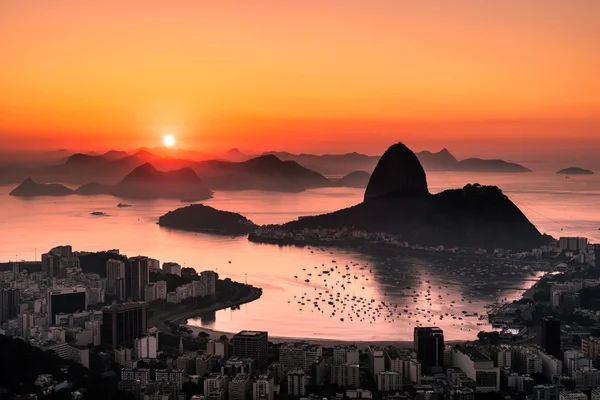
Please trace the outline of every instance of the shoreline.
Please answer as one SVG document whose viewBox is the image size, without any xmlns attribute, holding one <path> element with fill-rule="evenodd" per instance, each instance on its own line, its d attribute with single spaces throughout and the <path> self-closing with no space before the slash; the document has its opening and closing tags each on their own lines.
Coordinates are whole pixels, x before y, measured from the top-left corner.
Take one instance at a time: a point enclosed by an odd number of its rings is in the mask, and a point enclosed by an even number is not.
<svg viewBox="0 0 600 400">
<path fill-rule="evenodd" d="M 376 345 L 381 347 L 394 346 L 402 348 L 413 348 L 413 341 L 401 340 L 351 340 L 337 339 L 315 338 L 281 337 L 283 336 L 269 336 L 268 341 L 276 344 L 294 342 L 309 342 L 312 344 L 318 344 L 324 347 L 332 347 L 338 345 L 355 345 L 360 349 L 365 349 L 371 345 Z M 200 332 L 204 332 L 210 335 L 211 338 L 218 338 L 222 335 L 231 336 L 238 332 L 228 332 L 216 330 L 204 327 L 200 327 L 186 324 L 185 326 L 195 332 L 191 335 L 196 335 Z M 467 340 L 450 340 L 443 343 L 453 345 L 467 342 Z"/>
<path fill-rule="evenodd" d="M 263 289 L 251 286 L 251 293 L 248 295 L 239 299 L 215 304 L 201 309 L 185 309 L 178 312 L 177 310 L 163 311 L 156 314 L 148 318 L 148 326 L 154 326 L 161 331 L 166 331 L 163 321 L 168 320 L 173 323 L 178 323 L 182 320 L 185 320 L 185 323 L 180 323 L 187 326 L 187 320 L 206 313 L 214 312 L 233 307 L 242 305 L 257 300 L 262 296 Z"/>
</svg>

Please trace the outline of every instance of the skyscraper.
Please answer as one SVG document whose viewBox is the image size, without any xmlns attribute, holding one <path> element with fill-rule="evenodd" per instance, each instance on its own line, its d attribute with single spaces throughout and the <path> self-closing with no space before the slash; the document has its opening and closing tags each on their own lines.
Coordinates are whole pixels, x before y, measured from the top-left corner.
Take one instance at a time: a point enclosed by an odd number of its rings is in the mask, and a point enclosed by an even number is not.
<svg viewBox="0 0 600 400">
<path fill-rule="evenodd" d="M 42 254 L 42 272 L 46 274 L 49 277 L 54 277 L 58 275 L 58 262 L 59 258 L 51 253 Z"/>
<path fill-rule="evenodd" d="M 103 308 L 103 323 L 101 329 L 101 335 L 102 343 L 111 346 L 114 350 L 120 346 L 132 347 L 135 339 L 139 338 L 147 330 L 146 303 L 142 302 L 134 302 L 114 305 Z"/>
<path fill-rule="evenodd" d="M 541 344 L 544 349 L 548 354 L 553 356 L 559 359 L 563 359 L 560 354 L 561 336 L 561 324 L 560 320 L 553 317 L 542 318 L 541 325 Z"/>
<path fill-rule="evenodd" d="M 200 273 L 200 280 L 205 288 L 205 296 L 215 296 L 216 292 L 216 283 L 218 279 L 218 274 L 213 271 L 204 271 Z"/>
<path fill-rule="evenodd" d="M 106 293 L 113 295 L 117 295 L 117 280 L 125 278 L 125 263 L 120 260 L 111 259 L 107 261 L 106 266 L 107 286 Z"/>
<path fill-rule="evenodd" d="M 83 311 L 87 309 L 87 296 L 85 288 L 75 288 L 73 289 L 66 289 L 49 291 L 47 297 L 48 319 L 48 324 L 51 325 L 56 323 L 55 316 L 58 314 L 63 313 L 67 314 L 79 311 Z"/>
<path fill-rule="evenodd" d="M 144 300 L 145 295 L 144 288 L 149 282 L 149 273 L 150 265 L 149 258 L 144 256 L 130 258 L 131 263 L 129 273 L 126 275 L 129 279 L 128 288 L 129 286 L 129 297 L 134 301 Z"/>
<path fill-rule="evenodd" d="M 443 368 L 444 350 L 444 340 L 443 331 L 437 327 L 414 327 L 414 348 L 417 353 L 417 359 L 421 364 L 423 373 L 429 374 L 433 372 L 437 372 Z"/>
<path fill-rule="evenodd" d="M 255 360 L 257 369 L 263 367 L 268 361 L 268 332 L 246 331 L 242 331 L 233 336 L 234 348 L 234 357 L 251 358 Z"/>
<path fill-rule="evenodd" d="M 0 289 L 0 324 L 7 320 L 14 318 L 18 315 L 20 297 L 20 293 L 19 289 L 13 288 L 7 288 L 3 289 Z"/>
</svg>

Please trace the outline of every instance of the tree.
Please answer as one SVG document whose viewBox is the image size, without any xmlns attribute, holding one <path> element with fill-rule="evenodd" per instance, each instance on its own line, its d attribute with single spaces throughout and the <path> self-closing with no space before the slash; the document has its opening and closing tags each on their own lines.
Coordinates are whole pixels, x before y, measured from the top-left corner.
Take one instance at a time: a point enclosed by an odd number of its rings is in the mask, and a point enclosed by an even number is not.
<svg viewBox="0 0 600 400">
<path fill-rule="evenodd" d="M 207 333 L 203 331 L 201 331 L 198 333 L 198 337 L 204 340 L 205 340 L 209 337 L 211 336 Z"/>
</svg>

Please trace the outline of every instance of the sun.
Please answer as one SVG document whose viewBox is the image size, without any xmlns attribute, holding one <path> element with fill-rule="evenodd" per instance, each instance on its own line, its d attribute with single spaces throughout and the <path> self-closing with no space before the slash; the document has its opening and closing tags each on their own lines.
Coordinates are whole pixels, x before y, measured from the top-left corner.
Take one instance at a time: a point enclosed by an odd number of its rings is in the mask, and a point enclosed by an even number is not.
<svg viewBox="0 0 600 400">
<path fill-rule="evenodd" d="M 166 147 L 170 147 L 174 146 L 175 142 L 176 141 L 174 136 L 170 134 L 163 136 L 163 143 Z"/>
</svg>

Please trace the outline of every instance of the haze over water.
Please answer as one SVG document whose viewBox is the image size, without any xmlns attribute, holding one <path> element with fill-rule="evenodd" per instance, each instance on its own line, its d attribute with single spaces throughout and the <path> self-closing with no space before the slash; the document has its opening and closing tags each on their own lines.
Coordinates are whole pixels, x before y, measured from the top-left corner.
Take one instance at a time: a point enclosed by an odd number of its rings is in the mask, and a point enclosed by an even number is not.
<svg viewBox="0 0 600 400">
<path fill-rule="evenodd" d="M 378 262 L 361 254 L 333 249 L 320 250 L 249 243 L 246 239 L 182 232 L 160 228 L 156 223 L 159 216 L 184 204 L 173 200 L 129 201 L 131 208 L 117 208 L 120 199 L 109 196 L 47 198 L 23 199 L 7 196 L 12 187 L 0 187 L 0 229 L 5 235 L 0 243 L 0 262 L 18 259 L 33 260 L 36 248 L 38 256 L 56 245 L 69 244 L 75 249 L 94 251 L 118 248 L 128 256 L 143 254 L 165 261 L 173 261 L 198 270 L 214 269 L 222 276 L 249 283 L 264 289 L 262 298 L 235 311 L 224 310 L 203 321 L 206 327 L 231 333 L 243 329 L 264 329 L 273 336 L 319 338 L 347 340 L 410 340 L 417 319 L 423 324 L 434 324 L 443 328 L 447 339 L 470 339 L 485 326 L 477 326 L 477 318 L 453 319 L 447 315 L 440 321 L 438 315 L 447 313 L 462 317 L 462 311 L 485 313 L 484 306 L 498 297 L 510 300 L 519 296 L 522 290 L 535 282 L 529 273 L 502 274 L 495 270 L 497 286 L 488 285 L 492 271 L 466 265 L 458 270 L 430 259 L 411 258 L 400 261 Z M 460 187 L 467 183 L 494 184 L 502 188 L 540 230 L 556 237 L 567 235 L 585 236 L 600 243 L 600 179 L 598 175 L 565 177 L 549 173 L 505 174 L 477 174 L 446 172 L 428 172 L 430 192 Z M 259 224 L 280 223 L 305 215 L 327 212 L 354 205 L 362 200 L 363 189 L 327 188 L 295 194 L 252 191 L 216 192 L 214 198 L 204 203 L 219 209 L 239 212 Z M 383 316 L 370 321 L 352 321 L 338 313 L 331 317 L 326 300 L 318 311 L 313 302 L 318 293 L 325 299 L 325 283 L 334 286 L 333 295 L 361 297 L 375 308 L 383 301 L 414 313 L 417 307 L 437 315 L 428 322 L 426 318 L 395 314 L 393 322 Z M 340 289 L 347 265 L 351 278 L 345 289 Z M 330 278 L 316 275 L 333 267 Z M 108 217 L 91 216 L 94 211 L 106 212 Z M 414 290 L 419 294 L 416 304 L 412 296 Z M 346 314 L 350 308 L 351 300 L 347 300 Z M 465 275 L 470 278 L 465 285 Z"/>
</svg>

